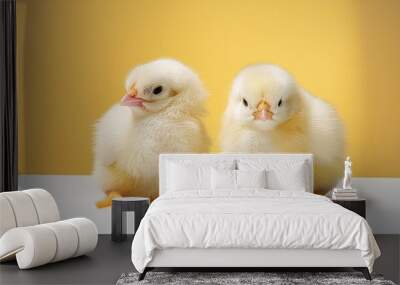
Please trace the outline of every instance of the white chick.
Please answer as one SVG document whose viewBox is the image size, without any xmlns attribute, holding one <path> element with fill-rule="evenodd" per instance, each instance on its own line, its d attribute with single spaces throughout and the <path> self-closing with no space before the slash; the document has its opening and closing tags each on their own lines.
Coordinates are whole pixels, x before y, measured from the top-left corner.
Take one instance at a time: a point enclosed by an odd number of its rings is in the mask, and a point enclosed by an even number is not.
<svg viewBox="0 0 400 285">
<path fill-rule="evenodd" d="M 94 151 L 95 155 L 94 168 L 94 176 L 101 186 L 106 195 L 105 199 L 95 203 L 100 208 L 109 206 L 113 197 L 124 196 L 144 196 L 153 199 L 158 196 L 158 157 L 160 153 L 194 153 L 207 152 L 209 144 L 209 139 L 200 120 L 205 112 L 204 104 L 207 94 L 198 76 L 184 64 L 172 59 L 160 59 L 134 68 L 128 75 L 125 83 L 126 95 L 122 98 L 121 103 L 113 106 L 101 117 L 96 126 Z"/>
<path fill-rule="evenodd" d="M 246 67 L 235 78 L 227 107 L 224 113 L 221 140 L 221 147 L 224 152 L 265 153 L 278 152 L 301 153 L 314 153 L 314 182 L 315 193 L 324 194 L 336 185 L 342 171 L 342 163 L 344 156 L 345 139 L 342 124 L 334 108 L 329 104 L 321 99 L 311 95 L 300 87 L 289 73 L 280 67 L 269 64 L 259 64 Z"/>
</svg>

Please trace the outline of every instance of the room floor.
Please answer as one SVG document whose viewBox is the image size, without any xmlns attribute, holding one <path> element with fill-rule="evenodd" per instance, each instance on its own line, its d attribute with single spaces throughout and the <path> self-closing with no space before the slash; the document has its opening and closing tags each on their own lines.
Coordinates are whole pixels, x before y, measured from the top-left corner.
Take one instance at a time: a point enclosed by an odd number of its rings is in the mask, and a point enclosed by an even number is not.
<svg viewBox="0 0 400 285">
<path fill-rule="evenodd" d="M 0 264 L 0 285 L 17 284 L 115 284 L 121 273 L 135 271 L 130 259 L 130 255 L 131 237 L 124 242 L 118 243 L 112 242 L 109 235 L 100 235 L 98 245 L 96 250 L 87 256 L 84 256 L 28 270 L 19 270 L 15 262 L 11 262 Z M 375 268 L 375 272 L 383 274 L 385 278 L 393 281 L 399 284 L 400 272 L 400 235 L 377 235 L 376 238 L 382 252 L 382 256 L 376 261 Z"/>
</svg>

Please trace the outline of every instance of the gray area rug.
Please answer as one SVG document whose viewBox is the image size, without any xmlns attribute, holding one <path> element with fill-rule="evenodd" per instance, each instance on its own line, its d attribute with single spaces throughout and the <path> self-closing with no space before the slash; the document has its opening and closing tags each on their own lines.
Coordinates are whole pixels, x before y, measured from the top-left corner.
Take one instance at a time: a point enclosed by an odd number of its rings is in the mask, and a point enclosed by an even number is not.
<svg viewBox="0 0 400 285">
<path fill-rule="evenodd" d="M 132 273 L 122 274 L 116 285 L 132 285 L 141 284 L 139 285 L 154 284 L 160 285 L 169 284 L 173 285 L 196 284 L 230 285 L 243 284 L 260 284 L 275 285 L 280 284 L 284 285 L 311 284 L 345 285 L 350 284 L 357 284 L 396 285 L 392 281 L 384 280 L 381 275 L 372 275 L 373 281 L 366 280 L 360 272 L 320 272 L 316 273 L 310 272 L 148 272 L 144 280 L 138 281 L 138 273 Z"/>
</svg>

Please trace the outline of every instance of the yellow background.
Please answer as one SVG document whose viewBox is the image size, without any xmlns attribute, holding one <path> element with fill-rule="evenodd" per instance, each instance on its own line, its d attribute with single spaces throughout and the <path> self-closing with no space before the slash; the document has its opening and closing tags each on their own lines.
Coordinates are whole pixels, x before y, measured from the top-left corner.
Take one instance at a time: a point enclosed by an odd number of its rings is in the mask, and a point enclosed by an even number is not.
<svg viewBox="0 0 400 285">
<path fill-rule="evenodd" d="M 207 105 L 209 113 L 204 122 L 213 141 L 212 151 L 217 152 L 221 116 L 224 109 L 232 80 L 236 72 L 246 64 L 260 62 L 272 62 L 286 67 L 306 89 L 332 103 L 345 122 L 348 141 L 347 150 L 353 159 L 355 176 L 400 176 L 399 156 L 400 128 L 400 0 L 331 0 L 272 1 L 194 0 L 137 1 L 131 0 L 17 0 L 17 44 L 20 156 L 19 162 L 20 174 L 90 174 L 92 165 L 92 134 L 94 121 L 124 94 L 123 83 L 128 70 L 135 65 L 161 57 L 172 57 L 181 60 L 198 72 L 210 93 Z"/>
</svg>

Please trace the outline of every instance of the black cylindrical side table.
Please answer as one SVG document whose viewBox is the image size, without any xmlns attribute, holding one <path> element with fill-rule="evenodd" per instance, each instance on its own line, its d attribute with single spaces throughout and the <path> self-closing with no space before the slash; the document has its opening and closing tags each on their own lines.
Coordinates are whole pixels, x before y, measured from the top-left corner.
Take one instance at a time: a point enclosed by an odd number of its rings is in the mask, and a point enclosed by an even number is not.
<svg viewBox="0 0 400 285">
<path fill-rule="evenodd" d="M 122 241 L 126 239 L 126 212 L 130 211 L 134 211 L 135 225 L 135 234 L 137 230 L 141 221 L 145 214 L 148 208 L 150 203 L 149 198 L 141 197 L 120 197 L 116 198 L 113 198 L 112 203 L 112 241 Z"/>
</svg>

